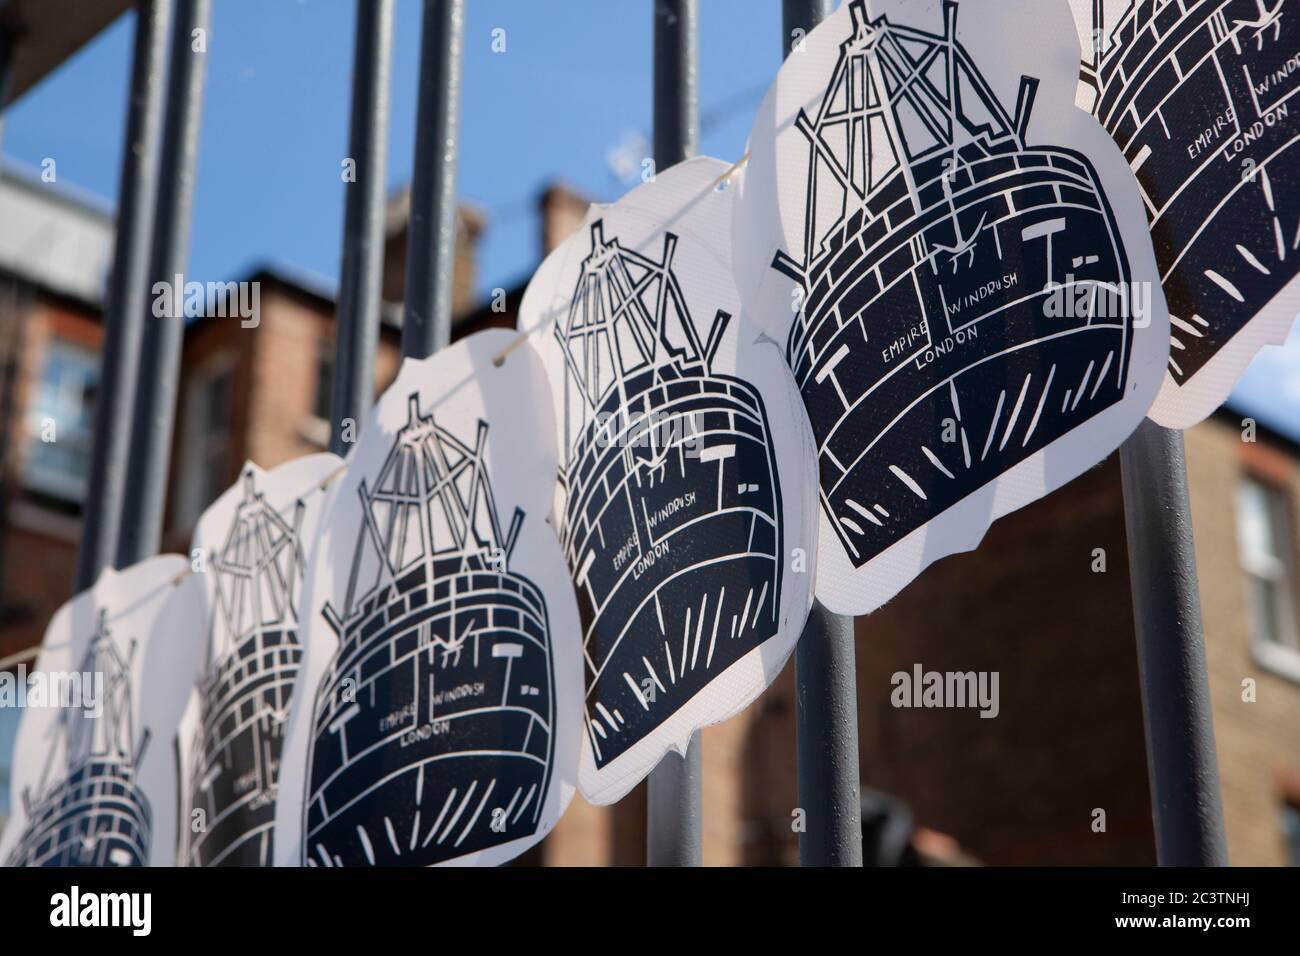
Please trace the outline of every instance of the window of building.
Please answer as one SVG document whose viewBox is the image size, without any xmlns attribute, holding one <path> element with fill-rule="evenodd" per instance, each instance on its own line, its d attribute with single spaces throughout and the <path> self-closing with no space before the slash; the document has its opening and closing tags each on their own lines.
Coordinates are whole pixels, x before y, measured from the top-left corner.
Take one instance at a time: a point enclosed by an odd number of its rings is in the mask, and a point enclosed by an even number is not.
<svg viewBox="0 0 1300 956">
<path fill-rule="evenodd" d="M 232 372 L 228 361 L 218 360 L 201 367 L 191 379 L 186 392 L 182 464 L 176 523 L 179 528 L 191 528 L 202 513 L 225 489 L 231 477 L 232 431 Z"/>
<path fill-rule="evenodd" d="M 0 707 L 0 832 L 3 831 L 5 821 L 13 813 L 10 805 L 11 783 L 11 774 L 14 757 L 14 749 L 19 722 L 22 715 L 22 709 L 16 706 Z"/>
<path fill-rule="evenodd" d="M 1287 669 L 1300 673 L 1300 644 L 1297 640 L 1294 592 L 1295 577 L 1292 556 L 1290 511 L 1287 499 L 1281 490 L 1248 476 L 1237 489 L 1236 514 L 1240 561 L 1246 577 L 1248 612 L 1253 649 L 1265 664 L 1284 663 Z"/>
<path fill-rule="evenodd" d="M 56 339 L 47 348 L 40 377 L 28 410 L 27 428 L 28 442 L 24 465 L 24 483 L 33 491 L 71 502 L 79 502 L 84 498 L 89 477 L 95 400 L 99 377 L 99 359 L 94 351 Z"/>
<path fill-rule="evenodd" d="M 1283 805 L 1283 833 L 1287 866 L 1300 867 L 1300 808 L 1289 802 Z"/>
</svg>

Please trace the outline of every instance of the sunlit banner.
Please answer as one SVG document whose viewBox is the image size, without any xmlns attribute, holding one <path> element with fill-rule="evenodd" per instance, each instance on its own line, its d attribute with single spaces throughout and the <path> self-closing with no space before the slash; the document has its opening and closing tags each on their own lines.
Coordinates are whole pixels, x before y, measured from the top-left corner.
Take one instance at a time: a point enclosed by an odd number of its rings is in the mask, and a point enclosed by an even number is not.
<svg viewBox="0 0 1300 956">
<path fill-rule="evenodd" d="M 180 556 L 168 555 L 151 558 L 122 571 L 104 570 L 94 586 L 61 607 L 50 622 L 33 673 L 26 675 L 27 697 L 15 744 L 11 794 L 12 813 L 0 838 L 0 864 L 27 867 L 129 867 L 173 864 L 177 815 L 174 734 L 198 660 L 198 633 L 176 626 L 187 608 L 197 607 L 189 562 Z M 6 689 L 0 682 L 0 704 Z"/>
<path fill-rule="evenodd" d="M 518 324 L 536 346 L 550 375 L 560 448 L 554 515 L 582 614 L 586 740 L 579 782 L 587 800 L 608 804 L 625 794 L 671 750 L 685 752 L 693 731 L 738 713 L 774 680 L 798 640 L 811 604 L 816 555 L 815 447 L 798 392 L 777 344 L 746 319 L 732 278 L 730 251 L 731 190 L 727 188 L 728 163 L 701 157 L 673 166 L 611 205 L 594 207 L 576 233 L 547 257 L 526 291 Z"/>
<path fill-rule="evenodd" d="M 1284 342 L 1300 307 L 1300 113 L 1292 98 L 1300 87 L 1300 4 L 1292 0 L 1208 0 L 1160 5 L 1148 0 L 1071 0 L 1083 45 L 1083 70 L 1078 97 L 1115 139 L 1137 179 L 1169 305 L 1171 349 L 1165 383 L 1151 411 L 1152 420 L 1171 428 L 1189 428 L 1220 407 L 1260 348 Z"/>
<path fill-rule="evenodd" d="M 817 596 L 834 612 L 870 613 L 937 559 L 976 547 L 993 520 L 1058 488 L 1110 454 L 1138 426 L 1159 389 L 1169 351 L 1168 318 L 1139 194 L 1124 158 L 1093 118 L 1075 106 L 1078 39 L 1067 4 L 1026 0 L 855 0 L 844 4 L 797 45 L 763 101 L 751 131 L 748 162 L 740 178 L 732 245 L 738 282 L 747 310 L 782 347 L 805 401 L 817 443 L 822 513 Z"/>
<path fill-rule="evenodd" d="M 554 531 L 548 523 L 556 458 L 551 406 L 541 362 L 527 346 L 502 355 L 516 336 L 499 329 L 472 336 L 423 361 L 408 360 L 369 416 L 343 476 L 333 483 L 308 569 L 299 625 L 303 659 L 282 757 L 276 816 L 274 859 L 283 865 L 360 866 L 504 863 L 535 844 L 553 828 L 575 791 L 580 741 L 580 676 L 577 610 Z"/>
</svg>

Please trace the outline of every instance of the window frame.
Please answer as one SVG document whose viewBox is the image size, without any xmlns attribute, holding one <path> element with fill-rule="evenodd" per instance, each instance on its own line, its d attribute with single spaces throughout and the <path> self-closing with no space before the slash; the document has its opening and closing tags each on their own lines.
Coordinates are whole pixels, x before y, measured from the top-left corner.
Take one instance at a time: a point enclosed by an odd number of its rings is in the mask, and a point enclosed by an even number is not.
<svg viewBox="0 0 1300 956">
<path fill-rule="evenodd" d="M 1295 554 L 1295 516 L 1290 492 L 1287 488 L 1249 469 L 1239 477 L 1235 491 L 1234 518 L 1237 541 L 1237 559 L 1246 591 L 1245 597 L 1250 655 L 1257 665 L 1300 684 L 1300 604 L 1297 600 Z M 1255 552 L 1249 548 L 1243 532 L 1241 496 L 1250 485 L 1263 493 L 1275 554 Z M 1252 591 L 1256 581 L 1269 581 L 1275 593 L 1272 611 L 1279 628 L 1276 638 L 1265 635 L 1263 626 L 1256 619 L 1255 602 Z"/>
<path fill-rule="evenodd" d="M 102 378 L 101 357 L 94 349 L 67 338 L 53 337 L 44 347 L 39 371 L 34 384 L 34 392 L 24 414 L 25 421 L 21 483 L 26 490 L 77 505 L 83 504 L 88 490 L 94 430 L 95 401 L 83 404 L 86 471 L 77 475 L 43 467 L 37 463 L 38 452 L 44 444 L 41 433 L 43 419 L 51 415 L 51 410 L 42 406 L 42 394 L 47 386 L 46 376 L 53 361 L 62 359 L 70 364 L 82 364 L 90 373 L 84 381 L 92 383 L 97 398 Z M 67 440 L 68 423 L 59 417 L 59 410 L 55 410 L 56 445 Z"/>
</svg>

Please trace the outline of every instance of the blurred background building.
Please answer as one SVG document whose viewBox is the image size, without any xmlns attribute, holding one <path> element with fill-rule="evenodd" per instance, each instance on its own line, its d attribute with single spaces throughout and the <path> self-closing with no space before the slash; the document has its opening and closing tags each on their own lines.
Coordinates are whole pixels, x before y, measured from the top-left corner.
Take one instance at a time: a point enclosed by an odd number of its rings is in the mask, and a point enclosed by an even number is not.
<svg viewBox="0 0 1300 956">
<path fill-rule="evenodd" d="M 1114 457 L 1046 499 L 998 521 L 977 550 L 936 563 L 883 610 L 857 621 L 858 702 L 864 833 L 868 859 L 888 865 L 1153 864 L 1155 860 L 1118 462 Z M 1230 859 L 1237 865 L 1300 865 L 1300 444 L 1300 335 L 1262 355 L 1231 405 L 1186 434 L 1190 492 Z M 89 464 L 105 282 L 112 256 L 113 207 L 98 195 L 44 179 L 41 165 L 0 164 L 0 660 L 36 646 L 53 611 L 69 598 Z M 186 329 L 166 525 L 167 547 L 184 551 L 197 515 L 231 482 L 246 458 L 268 468 L 325 446 L 333 345 L 335 285 L 293 262 L 293 248 L 241 273 L 204 276 L 260 284 L 258 327 L 243 329 L 239 317 L 195 316 Z M 704 862 L 713 865 L 781 865 L 797 863 L 793 667 L 740 717 L 704 731 Z M 640 787 L 614 808 L 594 808 L 577 798 L 552 835 L 522 862 L 551 865 L 640 865 L 645 860 L 645 796 Z M 484 281 L 484 242 L 492 235 L 493 213 L 467 201 L 459 215 L 454 336 L 512 323 L 527 279 L 504 283 L 499 249 Z M 891 676 L 919 665 L 927 670 L 999 672 L 998 717 L 982 720 L 977 710 L 894 708 Z M 497 215 L 529 233 L 522 274 L 578 227 L 588 205 L 584 193 L 551 180 Z M 406 241 L 406 195 L 397 189 L 389 202 L 383 325 L 376 371 L 379 390 L 396 376 Z M 112 19 L 105 4 L 76 37 L 34 61 L 24 91 Z M 0 822 L 8 809 L 8 772 L 19 711 L 0 707 Z M 288 186 L 282 204 L 262 213 L 277 219 L 301 214 Z M 468 147 L 461 168 L 476 162 Z"/>
</svg>

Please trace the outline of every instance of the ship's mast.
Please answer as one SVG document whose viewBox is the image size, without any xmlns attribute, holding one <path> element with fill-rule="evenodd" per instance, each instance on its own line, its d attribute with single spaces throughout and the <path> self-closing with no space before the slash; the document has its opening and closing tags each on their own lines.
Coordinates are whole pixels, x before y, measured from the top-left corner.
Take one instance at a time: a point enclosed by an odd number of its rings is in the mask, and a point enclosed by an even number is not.
<svg viewBox="0 0 1300 956">
<path fill-rule="evenodd" d="M 601 408 L 612 389 L 619 389 L 625 406 L 627 376 L 646 367 L 657 371 L 673 361 L 685 365 L 707 362 L 716 343 L 718 318 L 707 342 L 702 341 L 690 315 L 686 300 L 672 267 L 679 237 L 671 233 L 664 234 L 662 258 L 658 260 L 623 247 L 617 238 L 605 240 L 603 219 L 591 226 L 591 252 L 583 263 L 564 326 L 555 329 L 571 377 L 577 382 L 589 415 Z M 673 342 L 678 325 L 685 342 Z M 674 325 L 668 321 L 674 311 L 679 321 Z"/>
<path fill-rule="evenodd" d="M 237 646 L 262 629 L 286 626 L 296 618 L 295 588 L 305 562 L 300 537 L 305 505 L 301 499 L 295 502 L 292 525 L 256 490 L 255 473 L 250 469 L 242 478 L 242 496 L 221 551 L 212 558 L 217 596 L 217 611 L 210 624 L 206 661 L 212 667 L 216 625 L 219 617 L 231 646 Z"/>
<path fill-rule="evenodd" d="M 358 606 L 357 586 L 368 555 L 373 552 L 378 561 L 378 574 L 365 597 L 386 586 L 413 563 L 412 548 L 418 548 L 418 558 L 431 567 L 434 561 L 459 558 L 461 571 L 492 566 L 498 558 L 505 571 L 523 522 L 523 511 L 516 507 L 508 530 L 502 528 L 485 461 L 488 424 L 480 419 L 472 448 L 436 423 L 432 415 L 421 415 L 418 392 L 408 398 L 408 416 L 376 478 L 373 492 L 363 478 L 358 491 L 366 530 L 357 537 L 342 620 L 328 604 L 324 613 L 337 626 L 351 618 Z"/>
<path fill-rule="evenodd" d="M 149 739 L 147 730 L 142 736 L 138 747 L 134 743 L 132 700 L 130 670 L 137 643 L 132 641 L 127 655 L 124 659 L 110 635 L 105 609 L 97 609 L 94 632 L 77 668 L 84 679 L 92 675 L 103 674 L 102 714 L 93 718 L 85 712 L 83 687 L 83 707 L 72 707 L 68 701 L 60 702 L 59 726 L 64 762 L 55 769 L 60 747 L 50 747 L 37 789 L 40 799 L 44 799 L 61 786 L 70 773 L 96 759 L 122 762 L 133 768 L 143 755 Z M 24 800 L 29 807 L 35 805 L 25 793 Z"/>
</svg>

